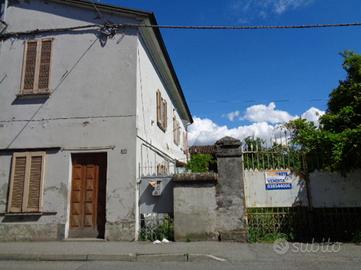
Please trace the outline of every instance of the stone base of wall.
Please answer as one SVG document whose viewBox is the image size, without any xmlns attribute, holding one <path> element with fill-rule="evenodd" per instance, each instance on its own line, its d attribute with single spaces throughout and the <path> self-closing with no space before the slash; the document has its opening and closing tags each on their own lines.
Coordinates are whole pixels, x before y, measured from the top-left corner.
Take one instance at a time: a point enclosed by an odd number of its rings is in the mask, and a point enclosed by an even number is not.
<svg viewBox="0 0 361 270">
<path fill-rule="evenodd" d="M 192 241 L 218 241 L 219 239 L 219 235 L 216 233 L 209 232 L 209 233 L 204 232 L 202 233 L 197 233 L 181 234 L 177 234 L 176 232 L 174 236 L 176 241 L 181 241 L 185 242 Z"/>
<path fill-rule="evenodd" d="M 106 240 L 111 241 L 134 241 L 135 239 L 135 221 L 131 221 L 133 222 L 117 222 L 109 223 L 111 222 L 106 223 L 105 232 L 105 236 Z"/>
<path fill-rule="evenodd" d="M 4 223 L 0 225 L 0 241 L 47 241 L 64 240 L 65 236 L 65 224 L 34 224 Z M 105 232 L 106 240 L 111 241 L 135 241 L 135 222 L 120 222 L 118 223 L 107 223 Z"/>
<path fill-rule="evenodd" d="M 64 234 L 65 224 L 20 224 L 8 223 L 6 224 L 0 224 L 0 241 L 45 241 L 60 240 L 64 239 Z"/>
<path fill-rule="evenodd" d="M 235 231 L 231 231 L 219 232 L 219 240 L 222 241 L 228 241 L 243 242 L 247 242 L 247 231 L 245 230 L 233 230 Z"/>
</svg>

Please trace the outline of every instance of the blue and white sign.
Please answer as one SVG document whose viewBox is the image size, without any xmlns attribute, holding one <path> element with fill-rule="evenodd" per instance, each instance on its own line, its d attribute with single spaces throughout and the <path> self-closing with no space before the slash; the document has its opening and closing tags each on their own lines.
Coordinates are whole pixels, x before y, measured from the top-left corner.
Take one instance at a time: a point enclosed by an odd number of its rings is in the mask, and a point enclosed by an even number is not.
<svg viewBox="0 0 361 270">
<path fill-rule="evenodd" d="M 292 173 L 288 170 L 270 170 L 265 172 L 266 190 L 283 190 L 292 189 L 291 174 Z"/>
</svg>

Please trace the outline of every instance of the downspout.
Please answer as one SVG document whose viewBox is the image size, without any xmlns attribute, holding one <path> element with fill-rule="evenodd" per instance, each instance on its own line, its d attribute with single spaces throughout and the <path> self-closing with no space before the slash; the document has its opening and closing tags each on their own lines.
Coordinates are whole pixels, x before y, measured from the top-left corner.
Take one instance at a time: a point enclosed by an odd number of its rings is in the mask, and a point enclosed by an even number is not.
<svg viewBox="0 0 361 270">
<path fill-rule="evenodd" d="M 8 0 L 5 0 L 3 4 L 2 13 L 1 17 L 0 18 L 0 23 L 5 26 L 4 27 L 1 31 L 0 34 L 4 33 L 6 30 L 8 26 L 8 24 L 6 22 L 6 13 L 8 5 Z"/>
<path fill-rule="evenodd" d="M 4 26 L 4 27 L 0 32 L 0 34 L 4 33 L 7 29 L 8 28 L 8 24 L 5 22 L 6 18 L 6 12 L 8 5 L 8 0 L 5 0 L 3 6 L 3 8 L 0 20 L 0 24 Z M 3 42 L 4 41 L 0 41 L 0 53 L 1 55 L 1 50 Z"/>
<path fill-rule="evenodd" d="M 3 13 L 0 19 L 3 21 L 5 21 L 6 10 L 8 6 L 8 0 L 5 0 L 4 2 Z"/>
</svg>

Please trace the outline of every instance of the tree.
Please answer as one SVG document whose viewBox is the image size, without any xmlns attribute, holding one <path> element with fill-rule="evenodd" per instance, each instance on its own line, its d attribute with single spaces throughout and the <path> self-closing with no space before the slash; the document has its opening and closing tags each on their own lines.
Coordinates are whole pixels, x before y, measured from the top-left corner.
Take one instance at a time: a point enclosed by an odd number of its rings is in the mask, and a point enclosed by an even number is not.
<svg viewBox="0 0 361 270">
<path fill-rule="evenodd" d="M 187 169 L 191 170 L 192 172 L 197 173 L 208 172 L 210 167 L 214 167 L 215 163 L 216 163 L 215 159 L 212 155 L 208 154 L 193 154 L 191 157 L 190 161 L 187 164 Z"/>
<path fill-rule="evenodd" d="M 347 73 L 346 79 L 339 82 L 339 86 L 330 93 L 327 112 L 320 119 L 320 126 L 316 127 L 314 124 L 303 119 L 297 119 L 289 122 L 286 126 L 293 131 L 293 142 L 300 146 L 302 151 L 309 156 L 317 156 L 321 157 L 321 168 L 333 171 L 339 171 L 344 173 L 354 169 L 361 168 L 361 55 L 346 50 L 342 55 L 344 59 L 343 67 Z"/>
</svg>

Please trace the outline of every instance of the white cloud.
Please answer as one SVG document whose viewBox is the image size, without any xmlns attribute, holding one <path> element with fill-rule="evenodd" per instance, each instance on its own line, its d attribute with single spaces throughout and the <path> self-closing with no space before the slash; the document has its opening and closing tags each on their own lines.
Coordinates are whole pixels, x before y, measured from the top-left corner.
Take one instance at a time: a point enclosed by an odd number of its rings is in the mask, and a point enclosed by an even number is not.
<svg viewBox="0 0 361 270">
<path fill-rule="evenodd" d="M 212 144 L 225 136 L 230 136 L 241 140 L 247 137 L 252 136 L 261 138 L 267 142 L 276 135 L 275 134 L 280 132 L 280 126 L 284 123 L 296 118 L 299 116 L 293 116 L 286 111 L 276 110 L 276 106 L 274 102 L 272 102 L 268 105 L 259 104 L 247 108 L 245 114 L 241 115 L 239 111 L 232 112 L 226 115 L 230 121 L 245 119 L 253 123 L 246 125 L 241 125 L 234 128 L 230 128 L 225 125 L 221 126 L 212 121 L 211 119 L 205 118 L 194 117 L 194 123 L 190 126 L 188 131 L 189 145 L 205 145 Z M 319 117 L 326 113 L 314 107 L 313 106 L 301 115 L 302 118 L 312 121 L 318 126 Z"/>
<path fill-rule="evenodd" d="M 235 14 L 243 16 L 254 17 L 259 17 L 264 19 L 268 17 L 268 15 L 274 14 L 275 15 L 280 15 L 290 10 L 295 10 L 302 7 L 312 4 L 315 0 L 234 0 L 230 6 L 230 10 Z"/>
<path fill-rule="evenodd" d="M 278 1 L 273 1 L 273 11 L 278 14 L 281 14 L 287 11 L 288 10 L 293 10 L 299 8 L 299 7 L 309 5 L 314 0 L 276 0 Z"/>
<path fill-rule="evenodd" d="M 288 122 L 294 118 L 294 116 L 290 115 L 288 112 L 276 109 L 276 106 L 274 102 L 272 102 L 268 105 L 258 104 L 247 108 L 245 114 L 241 118 L 241 119 L 247 120 L 251 122 L 265 122 L 273 124 Z"/>
<path fill-rule="evenodd" d="M 246 120 L 250 122 L 258 123 L 260 122 L 264 122 L 272 124 L 280 124 L 285 123 L 291 120 L 299 117 L 300 116 L 290 114 L 286 111 L 276 109 L 276 105 L 273 101 L 267 105 L 259 104 L 248 107 L 242 116 L 239 110 L 232 112 L 225 115 L 229 121 L 242 120 Z M 318 120 L 325 112 L 314 107 L 311 107 L 301 115 L 301 118 L 311 121 L 318 125 Z"/>
<path fill-rule="evenodd" d="M 226 126 L 220 126 L 215 123 L 211 120 L 207 118 L 201 119 L 203 118 L 194 117 L 194 122 L 189 128 L 189 132 L 188 136 L 189 140 L 189 145 L 203 145 L 212 144 L 225 136 L 230 136 L 241 140 L 247 137 L 252 136 L 259 137 L 264 139 L 268 139 L 275 129 L 275 126 L 269 124 L 265 122 L 251 124 L 251 125 L 240 126 L 236 128 L 229 128 Z"/>
<path fill-rule="evenodd" d="M 231 112 L 225 115 L 228 119 L 230 121 L 234 121 L 239 118 L 241 113 L 239 112 L 241 111 L 236 110 L 238 111 Z"/>
<path fill-rule="evenodd" d="M 302 114 L 301 117 L 302 118 L 315 123 L 318 127 L 319 123 L 319 119 L 323 114 L 324 116 L 325 112 L 318 109 L 314 107 L 311 107 L 311 108 Z"/>
</svg>

